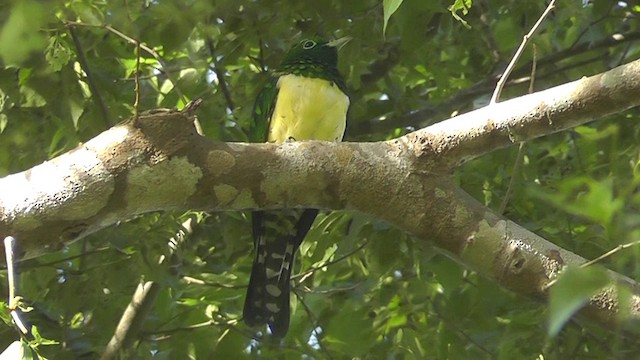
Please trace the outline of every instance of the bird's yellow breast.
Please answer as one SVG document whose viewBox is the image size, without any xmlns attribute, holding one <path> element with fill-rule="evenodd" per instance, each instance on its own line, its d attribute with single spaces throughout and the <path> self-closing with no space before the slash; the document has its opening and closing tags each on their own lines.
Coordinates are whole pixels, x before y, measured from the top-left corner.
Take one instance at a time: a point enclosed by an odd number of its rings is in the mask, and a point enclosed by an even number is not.
<svg viewBox="0 0 640 360">
<path fill-rule="evenodd" d="M 268 142 L 283 142 L 289 140 L 314 140 L 341 141 L 346 127 L 346 115 L 349 104 L 349 98 L 333 83 L 324 79 L 310 78 L 289 74 L 280 77 L 277 84 L 279 90 L 274 110 L 271 119 L 268 137 Z"/>
</svg>

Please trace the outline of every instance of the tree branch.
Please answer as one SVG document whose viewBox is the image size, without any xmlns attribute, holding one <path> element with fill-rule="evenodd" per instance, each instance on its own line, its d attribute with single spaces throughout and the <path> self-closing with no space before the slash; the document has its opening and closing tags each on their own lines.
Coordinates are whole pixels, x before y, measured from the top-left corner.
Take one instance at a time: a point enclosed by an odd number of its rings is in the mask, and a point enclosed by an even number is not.
<svg viewBox="0 0 640 360">
<path fill-rule="evenodd" d="M 496 73 L 461 91 L 456 95 L 439 104 L 426 106 L 422 108 L 381 121 L 377 119 L 356 122 L 347 126 L 347 134 L 352 137 L 361 134 L 366 134 L 382 132 L 387 132 L 400 127 L 417 127 L 421 124 L 432 124 L 437 117 L 452 113 L 466 107 L 468 103 L 484 94 L 490 94 L 494 89 L 494 85 L 501 77 L 502 73 Z M 543 79 L 562 70 L 579 66 L 602 59 L 602 54 L 556 68 L 559 62 L 571 57 L 580 55 L 601 49 L 634 42 L 640 40 L 640 31 L 624 33 L 617 33 L 595 42 L 587 41 L 574 46 L 568 49 L 555 52 L 537 60 L 537 65 L 540 74 L 537 79 Z M 516 84 L 529 81 L 529 73 L 533 61 L 529 61 L 514 71 L 513 76 L 517 79 L 508 82 L 508 84 Z M 554 65 L 551 72 L 541 70 L 550 65 Z"/>
<path fill-rule="evenodd" d="M 139 284 L 134 294 L 132 299 L 119 322 L 113 336 L 109 342 L 100 360 L 118 359 L 121 353 L 127 350 L 134 342 L 147 316 L 151 309 L 159 291 L 159 286 L 155 283 L 150 281 L 143 284 Z"/>
<path fill-rule="evenodd" d="M 0 179 L 0 234 L 14 234 L 21 242 L 21 247 L 30 251 L 58 248 L 62 242 L 80 238 L 116 222 L 149 211 L 187 209 L 215 211 L 288 208 L 297 206 L 352 210 L 370 214 L 412 234 L 417 240 L 433 244 L 471 268 L 512 290 L 539 299 L 547 299 L 547 285 L 567 264 L 582 265 L 586 260 L 547 241 L 484 207 L 457 186 L 452 171 L 459 164 L 488 152 L 522 141 L 557 132 L 640 104 L 640 80 L 639 60 L 604 73 L 468 113 L 390 141 L 371 143 L 332 143 L 312 141 L 277 144 L 254 144 L 213 142 L 197 134 L 189 114 L 166 110 L 158 110 L 141 114 L 137 119 L 112 128 L 70 152 L 26 171 Z M 585 313 L 607 328 L 621 325 L 617 312 L 620 305 L 613 283 L 627 286 L 633 295 L 623 312 L 640 321 L 640 287 L 632 280 L 611 271 L 612 286 L 601 293 L 586 307 Z"/>
<path fill-rule="evenodd" d="M 488 106 L 433 125 L 407 135 L 411 139 L 429 139 L 424 145 L 426 153 L 432 151 L 442 155 L 450 168 L 492 151 L 523 141 L 558 132 L 640 105 L 640 96 L 630 95 L 640 93 L 640 59 L 606 72 L 531 94 Z"/>
</svg>

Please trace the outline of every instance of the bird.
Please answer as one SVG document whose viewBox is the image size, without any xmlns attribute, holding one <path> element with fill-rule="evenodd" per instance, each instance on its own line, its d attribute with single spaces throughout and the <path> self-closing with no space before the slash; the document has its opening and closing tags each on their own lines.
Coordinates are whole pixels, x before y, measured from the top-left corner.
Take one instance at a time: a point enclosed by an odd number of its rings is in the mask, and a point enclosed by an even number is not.
<svg viewBox="0 0 640 360">
<path fill-rule="evenodd" d="M 271 143 L 311 140 L 342 141 L 346 126 L 346 118 L 350 102 L 343 77 L 338 70 L 338 50 L 352 38 L 345 37 L 328 42 L 318 37 L 308 37 L 298 42 L 287 52 L 279 66 L 274 69 L 268 82 L 257 96 L 253 110 L 253 121 L 250 136 L 253 140 Z M 243 320 L 250 327 L 266 324 L 274 337 L 283 338 L 288 332 L 290 317 L 290 279 L 295 253 L 309 231 L 318 213 L 318 209 L 282 209 L 284 210 L 252 211 L 252 231 L 255 253 L 243 310 Z"/>
</svg>

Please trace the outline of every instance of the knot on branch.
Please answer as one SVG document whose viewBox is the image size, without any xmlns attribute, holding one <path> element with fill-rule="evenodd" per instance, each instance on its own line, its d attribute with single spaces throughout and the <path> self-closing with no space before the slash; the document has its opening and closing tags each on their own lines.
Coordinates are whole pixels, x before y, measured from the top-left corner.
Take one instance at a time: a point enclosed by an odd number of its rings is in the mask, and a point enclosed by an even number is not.
<svg viewBox="0 0 640 360">
<path fill-rule="evenodd" d="M 446 158 L 447 151 L 450 146 L 450 139 L 432 134 L 424 131 L 418 131 L 404 136 L 405 144 L 417 161 L 413 163 L 416 167 L 431 173 L 437 173 L 446 174 L 450 173 L 451 169 L 448 165 Z"/>
<path fill-rule="evenodd" d="M 137 118 L 133 118 L 128 121 L 128 125 L 139 131 L 143 139 L 147 141 L 155 148 L 153 152 L 158 152 L 167 157 L 182 153 L 196 137 L 200 137 L 194 125 L 195 116 L 193 113 L 199 102 L 192 102 L 182 111 L 167 109 L 155 109 L 140 114 Z"/>
</svg>

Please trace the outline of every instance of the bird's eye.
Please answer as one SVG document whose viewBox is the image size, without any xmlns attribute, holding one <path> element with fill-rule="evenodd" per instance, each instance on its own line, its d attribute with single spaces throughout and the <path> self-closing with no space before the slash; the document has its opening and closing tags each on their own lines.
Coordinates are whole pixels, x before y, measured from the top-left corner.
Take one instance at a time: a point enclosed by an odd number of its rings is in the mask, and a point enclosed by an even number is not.
<svg viewBox="0 0 640 360">
<path fill-rule="evenodd" d="M 315 41 L 311 40 L 303 40 L 302 42 L 302 46 L 304 50 L 310 49 L 316 46 L 317 44 Z"/>
</svg>

